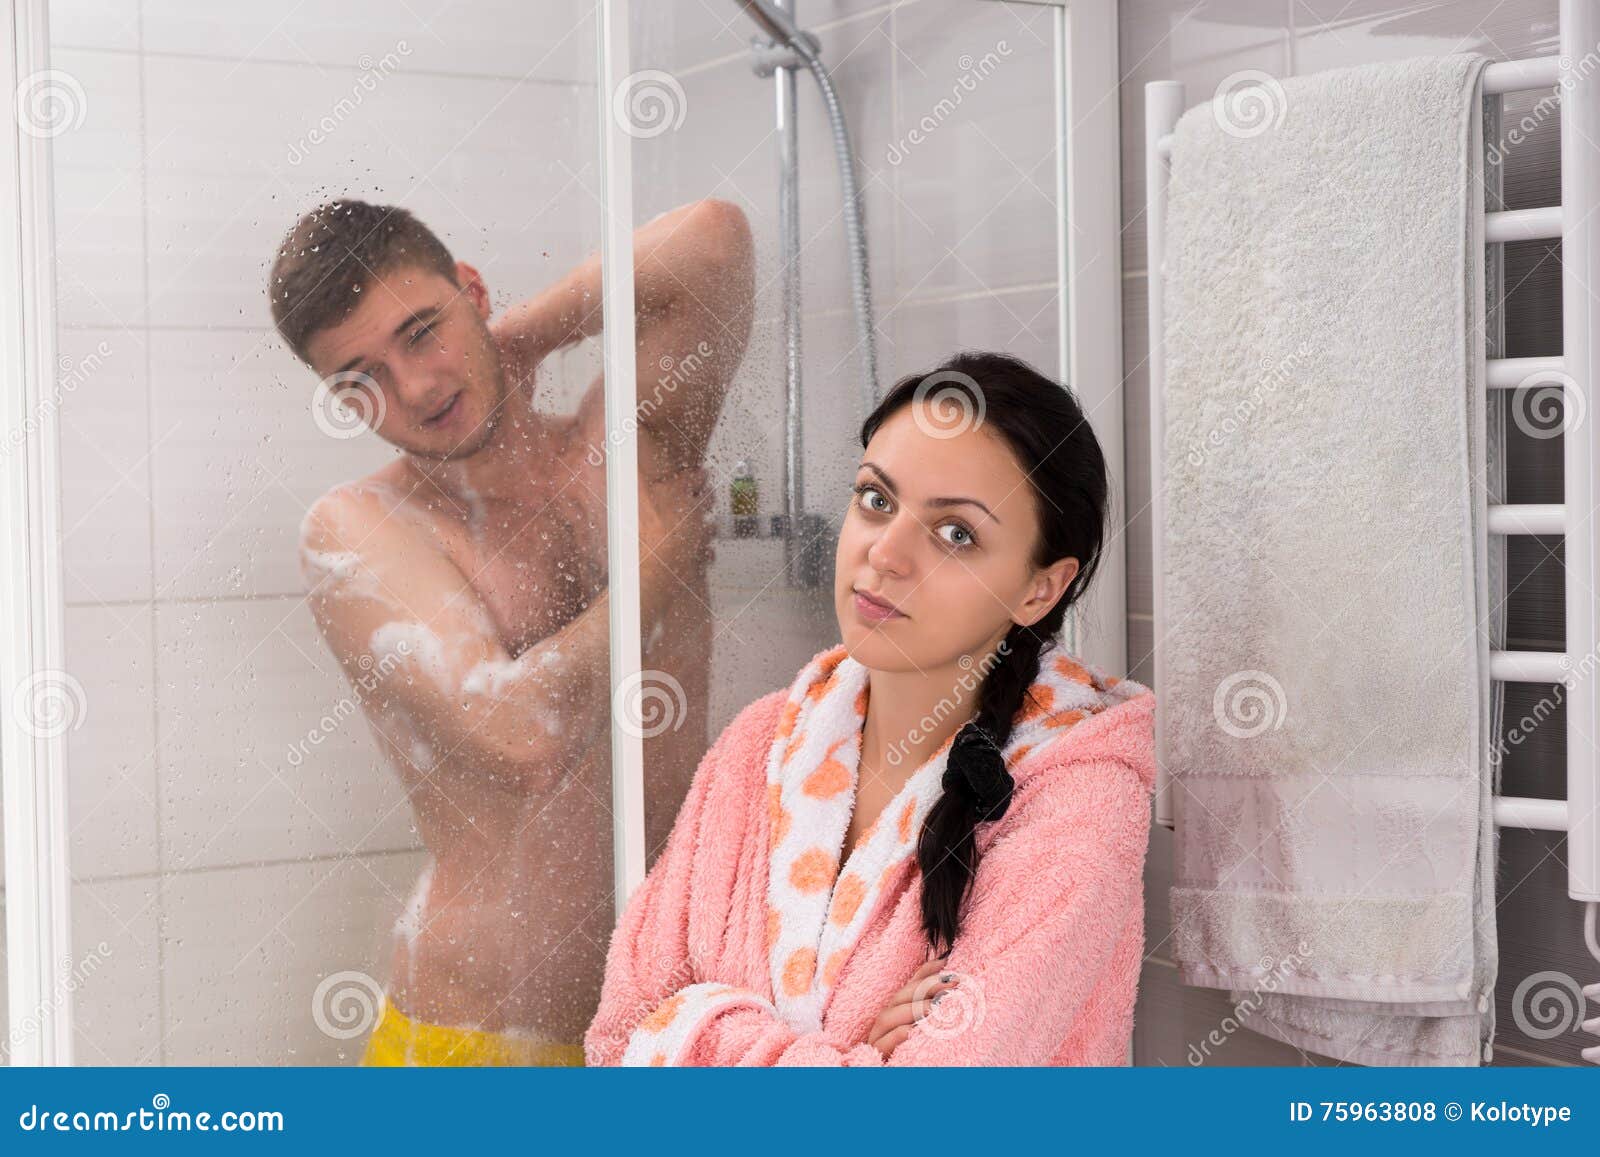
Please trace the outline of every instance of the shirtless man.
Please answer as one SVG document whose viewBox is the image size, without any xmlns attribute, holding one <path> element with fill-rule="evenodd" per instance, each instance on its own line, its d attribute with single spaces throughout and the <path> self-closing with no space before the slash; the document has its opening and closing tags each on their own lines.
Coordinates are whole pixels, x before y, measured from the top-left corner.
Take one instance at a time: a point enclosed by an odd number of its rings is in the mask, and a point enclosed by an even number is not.
<svg viewBox="0 0 1600 1157">
<path fill-rule="evenodd" d="M 490 324 L 489 292 L 476 268 L 455 260 L 433 234 L 405 210 L 348 200 L 307 213 L 290 233 L 270 273 L 269 298 L 279 334 L 324 383 L 402 454 L 367 477 L 332 489 L 309 509 L 301 528 L 302 569 L 319 629 L 350 680 L 384 674 L 362 705 L 375 735 L 404 782 L 430 860 L 400 921 L 383 1016 L 368 1044 L 367 1063 L 582 1063 L 581 1038 L 596 1005 L 613 921 L 604 382 L 595 379 L 572 414 L 556 415 L 533 407 L 534 370 L 547 355 L 600 330 L 601 283 L 598 256 Z M 664 214 L 635 233 L 643 666 L 674 701 L 671 725 L 643 721 L 651 854 L 661 845 L 706 746 L 709 500 L 702 461 L 728 385 L 749 337 L 754 253 L 745 216 L 729 203 L 707 199 Z"/>
</svg>

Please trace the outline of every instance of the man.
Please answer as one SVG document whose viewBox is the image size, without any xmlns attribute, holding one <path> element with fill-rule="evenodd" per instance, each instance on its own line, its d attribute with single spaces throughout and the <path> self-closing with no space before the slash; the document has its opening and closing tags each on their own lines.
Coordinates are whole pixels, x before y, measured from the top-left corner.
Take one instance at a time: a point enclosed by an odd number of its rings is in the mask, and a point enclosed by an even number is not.
<svg viewBox="0 0 1600 1157">
<path fill-rule="evenodd" d="M 301 529 L 302 565 L 319 629 L 351 680 L 384 675 L 362 704 L 374 731 L 405 784 L 430 861 L 402 918 L 383 1010 L 364 1063 L 582 1064 L 581 1035 L 595 1009 L 614 915 L 611 848 L 610 727 L 603 380 L 595 379 L 572 414 L 551 414 L 533 406 L 534 371 L 545 357 L 600 330 L 601 281 L 597 256 L 493 323 L 484 279 L 406 210 L 350 200 L 320 207 L 295 224 L 270 273 L 269 296 L 278 333 L 329 389 L 402 453 L 370 476 L 333 489 L 310 508 Z M 644 729 L 651 851 L 660 848 L 706 744 L 709 501 L 702 462 L 730 380 L 749 338 L 754 248 L 741 211 L 709 199 L 670 211 L 635 234 L 642 607 L 646 677 L 667 688 L 680 719 Z"/>
</svg>

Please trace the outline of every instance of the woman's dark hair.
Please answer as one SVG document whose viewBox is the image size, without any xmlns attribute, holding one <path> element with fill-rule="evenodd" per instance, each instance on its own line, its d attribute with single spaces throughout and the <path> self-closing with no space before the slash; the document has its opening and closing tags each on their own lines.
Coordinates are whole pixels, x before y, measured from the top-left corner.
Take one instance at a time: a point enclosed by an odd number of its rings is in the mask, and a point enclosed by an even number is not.
<svg viewBox="0 0 1600 1157">
<path fill-rule="evenodd" d="M 1079 559 L 1080 568 L 1050 611 L 1031 627 L 1012 624 L 978 690 L 978 711 L 956 736 L 949 754 L 943 792 L 926 817 L 919 839 L 918 858 L 923 880 L 922 910 L 924 930 L 935 949 L 949 949 L 959 931 L 961 909 L 978 867 L 974 833 L 977 823 L 998 820 L 1009 805 L 1012 782 L 1001 756 L 1028 691 L 1040 671 L 1042 654 L 1057 640 L 1067 609 L 1083 595 L 1100 563 L 1107 515 L 1108 485 L 1104 454 L 1073 392 L 1012 355 L 964 350 L 928 371 L 899 379 L 860 428 L 863 448 L 891 415 L 914 401 L 932 406 L 936 421 L 959 406 L 960 423 L 987 428 L 1004 439 L 1031 484 L 1040 532 L 1033 562 L 1042 567 L 1068 556 Z"/>
</svg>

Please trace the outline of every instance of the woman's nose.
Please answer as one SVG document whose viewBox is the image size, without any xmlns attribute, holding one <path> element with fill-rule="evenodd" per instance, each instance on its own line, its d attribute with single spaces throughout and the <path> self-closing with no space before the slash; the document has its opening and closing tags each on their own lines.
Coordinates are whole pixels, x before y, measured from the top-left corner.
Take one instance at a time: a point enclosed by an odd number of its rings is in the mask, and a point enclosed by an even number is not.
<svg viewBox="0 0 1600 1157">
<path fill-rule="evenodd" d="M 883 573 L 903 575 L 908 572 L 911 564 L 910 535 L 918 531 L 914 518 L 908 513 L 902 512 L 879 531 L 868 549 L 867 560 L 873 568 Z"/>
</svg>

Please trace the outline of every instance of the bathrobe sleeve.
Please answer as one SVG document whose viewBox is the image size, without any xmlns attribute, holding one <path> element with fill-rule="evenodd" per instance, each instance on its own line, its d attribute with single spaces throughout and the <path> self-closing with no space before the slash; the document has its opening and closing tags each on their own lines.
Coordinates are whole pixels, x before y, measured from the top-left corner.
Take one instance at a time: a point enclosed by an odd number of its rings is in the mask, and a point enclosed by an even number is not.
<svg viewBox="0 0 1600 1157">
<path fill-rule="evenodd" d="M 1088 998 L 1109 965 L 1116 941 L 1142 900 L 1142 874 L 1150 823 L 1148 773 L 1119 757 L 1080 757 L 1038 770 L 1024 783 L 983 858 L 947 967 L 961 983 L 915 1026 L 887 1060 L 865 1041 L 841 1048 L 826 1032 L 796 1033 L 759 994 L 723 985 L 691 984 L 676 992 L 635 1029 L 621 1063 L 764 1066 L 1040 1065 L 1049 1063 L 1088 1010 Z M 885 1001 L 910 977 L 885 978 Z"/>
<path fill-rule="evenodd" d="M 597 1014 L 584 1035 L 586 1059 L 590 1066 L 621 1064 L 632 1036 L 642 1023 L 655 1023 L 683 1002 L 672 1003 L 677 993 L 706 982 L 716 963 L 691 952 L 692 924 L 725 919 L 740 847 L 734 837 L 746 826 L 753 809 L 763 800 L 764 754 L 772 738 L 785 693 L 777 690 L 748 706 L 725 729 L 700 762 L 661 855 L 627 904 L 610 942 Z M 719 840 L 702 842 L 701 831 L 719 832 Z M 691 913 L 691 892 L 697 897 Z"/>
</svg>

